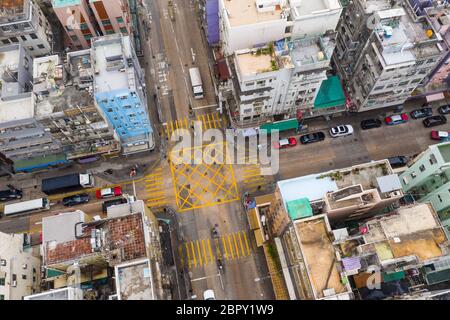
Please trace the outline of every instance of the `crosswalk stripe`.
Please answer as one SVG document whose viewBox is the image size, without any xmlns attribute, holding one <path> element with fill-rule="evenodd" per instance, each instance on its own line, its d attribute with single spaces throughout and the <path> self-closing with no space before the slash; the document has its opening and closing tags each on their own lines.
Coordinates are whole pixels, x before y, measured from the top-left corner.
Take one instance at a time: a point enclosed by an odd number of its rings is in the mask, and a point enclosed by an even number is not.
<svg viewBox="0 0 450 320">
<path fill-rule="evenodd" d="M 209 129 L 214 128 L 215 128 L 214 123 L 212 117 L 212 115 L 208 113 L 207 116 L 208 121 L 208 125 Z"/>
<path fill-rule="evenodd" d="M 210 239 L 208 239 L 207 242 L 208 247 L 211 260 L 212 262 L 214 258 L 214 257 L 211 246 Z"/>
<path fill-rule="evenodd" d="M 234 254 L 232 245 L 231 240 L 231 235 L 228 235 L 227 237 L 230 251 L 232 259 L 234 259 Z"/>
<path fill-rule="evenodd" d="M 226 243 L 225 238 L 226 237 L 222 237 L 221 239 L 223 244 L 224 251 L 226 260 L 228 260 L 228 252 Z"/>
<path fill-rule="evenodd" d="M 168 203 L 167 201 L 153 202 L 153 203 L 149 201 L 147 202 L 147 206 L 152 207 L 160 206 Z"/>
<path fill-rule="evenodd" d="M 153 201 L 165 199 L 167 198 L 164 196 L 162 197 L 160 197 L 148 199 L 149 200 L 153 200 Z"/>
<path fill-rule="evenodd" d="M 159 195 L 164 194 L 165 194 L 165 190 L 161 189 L 157 190 L 154 190 L 157 192 L 151 192 L 151 196 Z"/>
<path fill-rule="evenodd" d="M 240 257 L 238 245 L 237 244 L 236 235 L 235 233 L 231 234 L 233 235 L 233 238 L 236 251 L 237 258 L 239 258 Z"/>
<path fill-rule="evenodd" d="M 245 254 L 243 243 L 242 241 L 240 232 L 238 232 L 237 234 L 238 236 L 239 242 L 241 249 L 242 255 L 243 257 L 247 256 Z"/>
<path fill-rule="evenodd" d="M 201 266 L 203 265 L 203 261 L 201 252 L 200 247 L 200 242 L 198 239 L 196 242 L 197 247 L 198 257 L 200 265 Z"/>
<path fill-rule="evenodd" d="M 195 243 L 191 242 L 191 247 L 192 251 L 193 259 L 195 266 L 197 266 L 197 261 L 194 248 L 194 244 Z"/>
<path fill-rule="evenodd" d="M 185 245 L 188 261 L 188 267 L 191 268 L 191 261 L 189 249 L 188 243 L 186 241 Z"/>
<path fill-rule="evenodd" d="M 248 256 L 250 256 L 250 250 L 248 242 L 246 233 L 243 231 L 242 231 L 244 239 L 244 241 L 246 245 Z"/>
<path fill-rule="evenodd" d="M 181 244 L 178 248 L 180 258 L 182 267 L 184 267 L 184 258 L 182 245 Z"/>
<path fill-rule="evenodd" d="M 207 254 L 205 241 L 204 239 L 200 240 L 202 241 L 202 245 L 204 257 L 205 263 L 206 264 L 208 263 L 208 259 Z"/>
</svg>

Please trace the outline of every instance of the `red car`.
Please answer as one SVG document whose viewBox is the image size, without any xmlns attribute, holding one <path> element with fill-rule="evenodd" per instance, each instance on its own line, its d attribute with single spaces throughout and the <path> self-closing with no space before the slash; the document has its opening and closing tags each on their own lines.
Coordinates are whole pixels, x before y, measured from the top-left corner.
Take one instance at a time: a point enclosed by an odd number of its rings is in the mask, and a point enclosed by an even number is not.
<svg viewBox="0 0 450 320">
<path fill-rule="evenodd" d="M 450 141 L 450 132 L 445 131 L 441 131 L 433 130 L 431 132 L 431 139 L 442 141 Z"/>
<path fill-rule="evenodd" d="M 122 190 L 120 186 L 116 186 L 112 188 L 106 188 L 99 190 L 96 191 L 96 195 L 97 199 L 101 199 L 106 198 L 120 196 L 122 195 Z"/>
<path fill-rule="evenodd" d="M 296 146 L 297 145 L 297 141 L 296 141 L 295 137 L 290 137 L 286 139 L 282 139 L 277 142 L 274 143 L 274 147 L 275 149 L 279 149 Z"/>
<path fill-rule="evenodd" d="M 389 116 L 385 118 L 385 121 L 387 125 L 394 125 L 404 123 L 408 121 L 408 115 L 405 113 L 401 113 L 403 114 Z"/>
</svg>

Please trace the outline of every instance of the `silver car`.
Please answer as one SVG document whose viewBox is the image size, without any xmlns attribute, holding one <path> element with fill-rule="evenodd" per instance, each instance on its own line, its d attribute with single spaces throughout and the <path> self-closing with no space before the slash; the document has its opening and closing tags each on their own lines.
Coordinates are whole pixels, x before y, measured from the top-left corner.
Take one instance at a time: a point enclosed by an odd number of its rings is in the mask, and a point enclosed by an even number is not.
<svg viewBox="0 0 450 320">
<path fill-rule="evenodd" d="M 354 130 L 352 126 L 350 125 L 341 125 L 334 127 L 329 130 L 330 134 L 333 138 L 345 136 L 353 134 Z"/>
</svg>

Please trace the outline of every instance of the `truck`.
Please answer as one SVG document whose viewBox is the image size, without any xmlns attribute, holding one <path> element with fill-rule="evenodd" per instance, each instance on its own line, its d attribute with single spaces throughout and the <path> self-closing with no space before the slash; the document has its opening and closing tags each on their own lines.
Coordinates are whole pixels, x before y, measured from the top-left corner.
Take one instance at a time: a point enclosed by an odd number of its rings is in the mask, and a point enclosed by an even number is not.
<svg viewBox="0 0 450 320">
<path fill-rule="evenodd" d="M 201 99 L 204 97 L 203 92 L 202 82 L 200 72 L 198 67 L 194 67 L 196 68 L 190 68 L 189 71 L 190 78 L 194 97 L 196 99 Z"/>
<path fill-rule="evenodd" d="M 53 194 L 74 191 L 79 190 L 85 188 L 94 187 L 94 178 L 92 174 L 88 173 L 76 173 L 72 174 L 44 179 L 42 180 L 42 184 L 41 191 L 48 195 Z"/>
</svg>

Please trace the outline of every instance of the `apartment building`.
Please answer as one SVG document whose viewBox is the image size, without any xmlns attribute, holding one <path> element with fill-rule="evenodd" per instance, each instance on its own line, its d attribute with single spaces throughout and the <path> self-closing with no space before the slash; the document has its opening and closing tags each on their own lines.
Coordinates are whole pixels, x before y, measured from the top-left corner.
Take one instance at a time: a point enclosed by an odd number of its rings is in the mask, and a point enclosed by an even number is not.
<svg viewBox="0 0 450 320">
<path fill-rule="evenodd" d="M 142 200 L 113 206 L 108 208 L 106 218 L 92 221 L 81 211 L 70 212 L 43 218 L 43 238 L 42 242 L 43 260 L 46 276 L 44 280 L 48 289 L 61 289 L 67 287 L 71 287 L 83 290 L 83 299 L 158 300 L 167 299 L 167 293 L 163 287 L 163 280 L 162 271 L 164 267 L 161 254 L 158 225 L 156 218 L 145 205 Z M 94 286 L 96 290 L 86 290 L 82 288 Z"/>
<path fill-rule="evenodd" d="M 33 63 L 30 57 L 20 44 L 16 44 L 0 47 L 0 76 L 1 82 L 0 105 L 0 151 L 5 157 L 13 162 L 13 168 L 16 172 L 36 169 L 54 165 L 65 164 L 66 160 L 61 144 L 53 139 L 50 133 L 45 131 L 43 126 L 37 122 L 35 118 L 32 76 Z"/>
<path fill-rule="evenodd" d="M 155 143 L 153 131 L 147 111 L 147 102 L 144 76 L 129 36 L 124 36 L 120 34 L 106 36 L 92 39 L 91 59 L 94 71 L 94 88 L 93 92 L 97 107 L 113 128 L 121 143 L 123 154 L 130 154 L 154 149 Z"/>
<path fill-rule="evenodd" d="M 232 95 L 225 85 L 219 97 L 220 102 L 225 104 L 229 112 L 231 122 L 234 127 L 258 127 L 264 124 L 291 119 L 327 116 L 345 110 L 345 97 L 340 82 L 332 79 L 325 86 L 317 105 L 316 101 L 323 82 L 329 79 L 327 72 L 330 68 L 331 59 L 335 45 L 335 29 L 342 11 L 342 7 L 339 1 L 249 1 L 219 1 L 219 12 L 221 48 L 225 55 L 229 57 L 228 62 L 232 75 L 228 85 L 233 87 Z M 330 89 L 330 84 L 338 89 Z"/>
<path fill-rule="evenodd" d="M 46 18 L 35 1 L 29 0 L 3 0 L 0 7 L 0 47 L 11 44 L 21 44 L 30 56 L 35 57 L 46 55 L 52 52 L 52 34 L 50 26 Z"/>
<path fill-rule="evenodd" d="M 25 296 L 38 292 L 40 288 L 40 272 L 41 262 L 38 254 L 33 253 L 32 249 L 24 247 L 25 241 L 25 235 L 21 234 L 8 234 L 0 232 L 0 300 L 21 300 Z"/>
<path fill-rule="evenodd" d="M 86 0 L 52 0 L 53 10 L 61 23 L 69 39 L 72 49 L 80 50 L 89 48 L 91 39 L 94 37 L 101 35 L 96 20 L 94 20 L 92 11 Z"/>
<path fill-rule="evenodd" d="M 412 195 L 416 201 L 423 202 L 431 202 L 436 211 L 438 212 L 445 225 L 450 225 L 450 191 L 450 141 L 438 144 L 432 145 L 426 150 L 416 157 L 405 172 L 400 175 L 401 182 L 404 192 Z"/>
<path fill-rule="evenodd" d="M 93 97 L 93 70 L 91 63 L 89 50 L 85 50 L 68 53 L 64 65 L 57 55 L 34 59 L 33 74 L 33 93 L 35 97 L 35 118 L 54 139 L 60 142 L 68 160 L 88 161 L 97 159 L 101 155 L 117 155 L 120 151 L 120 144 L 112 128 L 97 109 Z"/>
<path fill-rule="evenodd" d="M 351 99 L 350 111 L 364 111 L 391 106 L 399 106 L 408 98 L 415 89 L 436 66 L 443 57 L 442 38 L 426 16 L 416 17 L 411 14 L 405 1 L 391 1 L 385 0 L 369 1 L 356 0 L 348 4 L 338 27 L 338 37 L 334 59 L 334 63 L 345 82 L 347 90 Z"/>
<path fill-rule="evenodd" d="M 271 227 L 270 231 L 272 235 L 280 235 L 293 218 L 298 216 L 300 207 L 306 213 L 300 217 L 306 217 L 316 214 L 326 214 L 330 222 L 334 224 L 344 221 L 360 219 L 387 211 L 398 203 L 399 199 L 403 197 L 402 188 L 398 176 L 394 174 L 388 160 L 381 160 L 336 170 L 285 180 L 278 182 L 273 201 L 265 217 L 270 223 Z"/>
<path fill-rule="evenodd" d="M 115 33 L 130 34 L 130 11 L 128 1 L 118 0 L 53 0 L 52 3 L 53 8 L 67 34 L 73 49 L 85 49 L 90 47 L 92 38 L 103 35 L 107 35 Z"/>
</svg>

